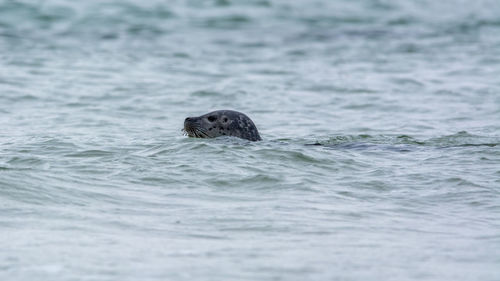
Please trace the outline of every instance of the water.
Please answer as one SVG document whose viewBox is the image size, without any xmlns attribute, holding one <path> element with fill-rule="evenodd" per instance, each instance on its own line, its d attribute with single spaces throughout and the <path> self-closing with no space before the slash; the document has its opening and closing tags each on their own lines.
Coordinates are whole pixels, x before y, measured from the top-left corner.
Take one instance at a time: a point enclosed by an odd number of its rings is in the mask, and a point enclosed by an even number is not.
<svg viewBox="0 0 500 281">
<path fill-rule="evenodd" d="M 500 270 L 500 10 L 499 1 L 388 1 L 287 1 L 283 0 L 219 1 L 28 1 L 0 0 L 0 280 L 500 280 Z M 232 109 L 244 112 L 254 120 L 264 140 L 256 143 L 232 138 L 194 139 L 181 135 L 183 119 L 217 109 Z"/>
</svg>

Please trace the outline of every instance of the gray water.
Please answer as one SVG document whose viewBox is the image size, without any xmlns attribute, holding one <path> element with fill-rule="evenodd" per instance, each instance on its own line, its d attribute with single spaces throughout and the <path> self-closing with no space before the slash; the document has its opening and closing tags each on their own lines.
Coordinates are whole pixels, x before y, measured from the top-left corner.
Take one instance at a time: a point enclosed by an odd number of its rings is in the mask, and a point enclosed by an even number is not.
<svg viewBox="0 0 500 281">
<path fill-rule="evenodd" d="M 500 280 L 500 2 L 496 0 L 465 1 L 397 0 L 318 1 L 296 0 L 142 1 L 0 0 L 0 280 L 455 280 Z M 247 113 L 257 125 L 264 141 L 252 142 L 233 138 L 195 139 L 182 135 L 184 117 L 200 115 L 216 109 L 232 109 Z"/>
</svg>

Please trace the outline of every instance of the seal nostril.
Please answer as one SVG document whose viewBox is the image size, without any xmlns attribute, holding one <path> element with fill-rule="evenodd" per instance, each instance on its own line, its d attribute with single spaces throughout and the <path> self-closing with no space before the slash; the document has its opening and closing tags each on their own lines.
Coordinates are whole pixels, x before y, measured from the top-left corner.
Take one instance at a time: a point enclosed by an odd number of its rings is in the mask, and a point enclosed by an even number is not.
<svg viewBox="0 0 500 281">
<path fill-rule="evenodd" d="M 192 118 L 188 117 L 185 119 L 185 123 L 186 122 L 192 121 Z"/>
</svg>

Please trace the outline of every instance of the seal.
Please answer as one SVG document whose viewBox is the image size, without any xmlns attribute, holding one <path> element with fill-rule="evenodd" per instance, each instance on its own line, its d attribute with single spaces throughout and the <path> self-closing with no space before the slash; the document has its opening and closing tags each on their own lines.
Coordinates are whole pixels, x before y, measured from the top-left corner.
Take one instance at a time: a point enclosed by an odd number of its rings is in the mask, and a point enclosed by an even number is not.
<svg viewBox="0 0 500 281">
<path fill-rule="evenodd" d="M 206 138 L 213 138 L 221 136 L 232 136 L 253 141 L 259 141 L 261 138 L 256 127 L 251 119 L 243 113 L 231 110 L 218 110 L 196 117 L 189 117 L 184 120 L 184 131 L 189 137 Z"/>
</svg>

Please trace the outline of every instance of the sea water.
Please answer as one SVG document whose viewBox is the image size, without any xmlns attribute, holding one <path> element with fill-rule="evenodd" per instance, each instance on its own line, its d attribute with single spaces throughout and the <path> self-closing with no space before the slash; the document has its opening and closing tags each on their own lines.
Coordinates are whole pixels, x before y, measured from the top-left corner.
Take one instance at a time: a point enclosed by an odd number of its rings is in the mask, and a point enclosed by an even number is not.
<svg viewBox="0 0 500 281">
<path fill-rule="evenodd" d="M 461 1 L 397 0 L 246 0 L 99 1 L 39 0 L 0 0 L 0 280 L 441 280 L 500 280 L 500 3 L 496 0 Z M 182 134 L 183 119 L 219 109 L 232 109 L 246 113 L 256 124 L 264 141 L 253 142 L 232 138 L 192 139 Z"/>
</svg>

